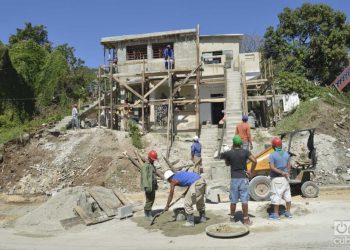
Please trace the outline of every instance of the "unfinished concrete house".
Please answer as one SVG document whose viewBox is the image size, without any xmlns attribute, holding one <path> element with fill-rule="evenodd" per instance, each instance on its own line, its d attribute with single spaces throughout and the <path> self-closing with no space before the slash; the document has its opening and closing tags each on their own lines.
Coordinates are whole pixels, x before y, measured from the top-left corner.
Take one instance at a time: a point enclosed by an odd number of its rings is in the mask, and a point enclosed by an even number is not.
<svg viewBox="0 0 350 250">
<path fill-rule="evenodd" d="M 211 139 L 217 132 L 212 131 L 226 113 L 226 130 L 223 130 L 222 137 L 230 138 L 233 134 L 235 125 L 241 121 L 242 114 L 246 114 L 257 105 L 265 114 L 269 114 L 268 101 L 278 97 L 271 93 L 272 87 L 270 79 L 269 68 L 265 63 L 264 77 L 261 73 L 260 57 L 259 53 L 239 54 L 243 34 L 200 35 L 198 27 L 194 29 L 189 29 L 132 35 L 105 37 L 101 39 L 101 43 L 104 48 L 105 58 L 105 64 L 99 68 L 99 99 L 96 103 L 101 114 L 107 119 L 106 126 L 117 129 L 123 129 L 123 119 L 126 117 L 141 125 L 144 132 L 163 132 L 168 135 L 170 148 L 174 135 L 191 132 L 200 135 L 202 142 L 206 138 L 214 142 L 213 149 L 217 148 L 216 141 Z M 172 51 L 172 58 L 165 60 L 164 51 L 168 46 Z M 122 112 L 127 107 L 127 115 Z"/>
</svg>

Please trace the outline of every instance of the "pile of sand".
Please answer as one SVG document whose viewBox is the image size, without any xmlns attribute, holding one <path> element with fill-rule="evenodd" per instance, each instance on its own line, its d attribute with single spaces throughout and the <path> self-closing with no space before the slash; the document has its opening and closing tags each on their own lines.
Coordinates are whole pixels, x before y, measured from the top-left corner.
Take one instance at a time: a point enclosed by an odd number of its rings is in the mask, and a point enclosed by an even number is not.
<svg viewBox="0 0 350 250">
<path fill-rule="evenodd" d="M 58 193 L 57 193 L 45 203 L 40 206 L 36 209 L 30 212 L 24 216 L 18 219 L 14 225 L 15 229 L 26 233 L 51 234 L 64 231 L 64 228 L 60 225 L 60 220 L 70 218 L 76 216 L 72 209 L 77 205 L 77 201 L 81 195 L 87 188 L 79 186 L 76 187 L 64 189 Z"/>
</svg>

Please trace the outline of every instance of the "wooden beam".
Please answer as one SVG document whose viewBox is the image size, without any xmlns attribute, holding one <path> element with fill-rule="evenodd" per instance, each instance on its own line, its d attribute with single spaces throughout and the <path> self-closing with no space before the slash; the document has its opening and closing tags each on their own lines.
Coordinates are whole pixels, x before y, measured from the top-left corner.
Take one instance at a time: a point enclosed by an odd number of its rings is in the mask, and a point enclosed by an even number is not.
<svg viewBox="0 0 350 250">
<path fill-rule="evenodd" d="M 101 128 L 101 67 L 99 67 L 98 76 L 98 111 L 99 109 L 98 114 L 98 120 L 99 128 Z"/>
<path fill-rule="evenodd" d="M 178 90 L 179 89 L 188 82 L 188 81 L 193 74 L 200 68 L 202 64 L 201 63 L 197 65 L 197 67 L 192 70 L 180 84 L 174 89 L 173 94 L 174 96 L 175 94 Z"/>
<path fill-rule="evenodd" d="M 259 83 L 263 84 L 263 83 L 268 81 L 268 79 L 257 79 L 253 80 L 247 80 L 247 84 Z"/>
<path fill-rule="evenodd" d="M 114 80 L 118 82 L 124 87 L 135 95 L 144 102 L 146 103 L 149 101 L 143 97 L 133 89 L 124 82 L 119 80 L 119 79 L 114 76 L 113 75 Z"/>
<path fill-rule="evenodd" d="M 200 110 L 199 93 L 200 75 L 200 71 L 197 69 L 199 69 L 201 65 L 200 60 L 200 28 L 199 24 L 197 24 L 196 33 L 196 53 L 197 59 L 196 57 L 197 63 L 196 74 L 196 97 L 195 95 L 196 101 L 196 125 L 195 127 L 197 131 L 197 135 L 199 136 L 200 132 Z"/>
<path fill-rule="evenodd" d="M 144 98 L 144 91 L 145 75 L 145 61 L 143 58 L 142 78 L 141 87 L 141 94 Z M 142 100 L 142 131 L 144 134 L 145 130 L 145 114 L 144 103 Z"/>
<path fill-rule="evenodd" d="M 168 79 L 168 76 L 167 76 L 164 78 L 159 82 L 150 90 L 144 95 L 144 98 L 146 98 L 160 86 Z M 134 106 L 138 105 L 141 101 L 139 100 L 137 101 L 132 105 Z"/>
<path fill-rule="evenodd" d="M 273 98 L 273 95 L 263 95 L 261 96 L 249 96 L 247 100 L 248 102 L 259 101 L 265 101 L 270 98 Z M 283 95 L 275 95 L 275 99 L 277 100 L 281 100 L 283 99 Z"/>
<path fill-rule="evenodd" d="M 111 126 L 110 128 L 112 131 L 113 127 L 113 71 L 112 73 L 113 69 L 113 65 L 111 61 L 110 62 L 110 75 L 109 79 L 110 83 L 110 126 Z"/>
</svg>

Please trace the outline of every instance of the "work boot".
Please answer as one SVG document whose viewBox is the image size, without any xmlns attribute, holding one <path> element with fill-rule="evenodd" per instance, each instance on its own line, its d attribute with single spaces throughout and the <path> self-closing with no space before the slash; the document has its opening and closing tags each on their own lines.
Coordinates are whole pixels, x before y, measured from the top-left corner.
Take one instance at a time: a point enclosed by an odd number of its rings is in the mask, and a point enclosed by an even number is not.
<svg viewBox="0 0 350 250">
<path fill-rule="evenodd" d="M 182 225 L 185 227 L 194 227 L 194 218 L 193 214 L 187 214 L 187 220 L 185 224 Z"/>
<path fill-rule="evenodd" d="M 154 218 L 152 216 L 151 214 L 151 210 L 144 210 L 144 214 L 146 219 L 150 221 Z"/>
<path fill-rule="evenodd" d="M 207 221 L 206 214 L 205 216 L 205 211 L 202 211 L 199 213 L 200 217 L 200 223 L 206 223 Z"/>
</svg>

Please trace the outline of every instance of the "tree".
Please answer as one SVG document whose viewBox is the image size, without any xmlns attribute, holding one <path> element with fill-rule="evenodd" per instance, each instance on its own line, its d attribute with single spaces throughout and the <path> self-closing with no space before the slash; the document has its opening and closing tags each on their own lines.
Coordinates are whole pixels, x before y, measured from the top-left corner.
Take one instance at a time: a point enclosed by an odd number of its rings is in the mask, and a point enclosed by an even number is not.
<svg viewBox="0 0 350 250">
<path fill-rule="evenodd" d="M 64 57 L 60 52 L 56 50 L 51 53 L 47 56 L 43 67 L 38 79 L 37 87 L 35 91 L 38 98 L 38 106 L 42 107 L 50 105 L 55 96 L 59 96 L 61 104 L 65 104 L 67 98 L 65 92 L 66 82 L 66 78 L 69 73 L 69 68 L 66 61 Z"/>
<path fill-rule="evenodd" d="M 0 127 L 12 127 L 17 125 L 22 122 L 33 114 L 34 110 L 34 94 L 32 88 L 25 81 L 13 66 L 9 56 L 8 48 L 0 44 L 0 112 Z"/>
<path fill-rule="evenodd" d="M 79 58 L 75 57 L 74 53 L 75 51 L 74 47 L 72 47 L 67 44 L 63 44 L 56 47 L 55 49 L 61 52 L 61 54 L 65 57 L 68 64 L 71 70 L 74 70 L 84 65 L 84 61 Z"/>
<path fill-rule="evenodd" d="M 10 57 L 13 65 L 18 73 L 21 74 L 25 81 L 34 89 L 37 81 L 37 78 L 45 61 L 48 51 L 41 46 L 36 43 L 31 39 L 27 41 L 21 41 L 17 43 L 10 47 L 9 52 L 10 50 Z"/>
<path fill-rule="evenodd" d="M 248 34 L 244 34 L 242 42 L 240 52 L 243 53 L 258 52 L 261 48 L 263 44 L 263 39 L 261 36 L 254 34 L 250 35 Z"/>
<path fill-rule="evenodd" d="M 51 47 L 51 43 L 48 39 L 48 33 L 45 26 L 41 25 L 32 26 L 31 22 L 27 22 L 24 29 L 16 28 L 17 31 L 15 35 L 11 35 L 9 39 L 9 42 L 10 46 L 11 46 L 21 41 L 33 40 L 35 42 L 40 45 L 45 46 L 49 48 Z"/>
<path fill-rule="evenodd" d="M 299 74 L 305 75 L 307 79 L 320 82 L 322 85 L 326 85 L 333 81 L 345 66 L 349 64 L 348 54 L 348 50 L 350 46 L 350 26 L 344 13 L 339 11 L 335 11 L 327 5 L 323 4 L 312 4 L 306 3 L 294 10 L 286 8 L 278 15 L 279 21 L 276 30 L 272 27 L 268 27 L 264 36 L 264 43 L 262 49 L 265 58 L 271 57 L 276 61 L 278 70 L 289 72 L 295 72 Z"/>
</svg>

